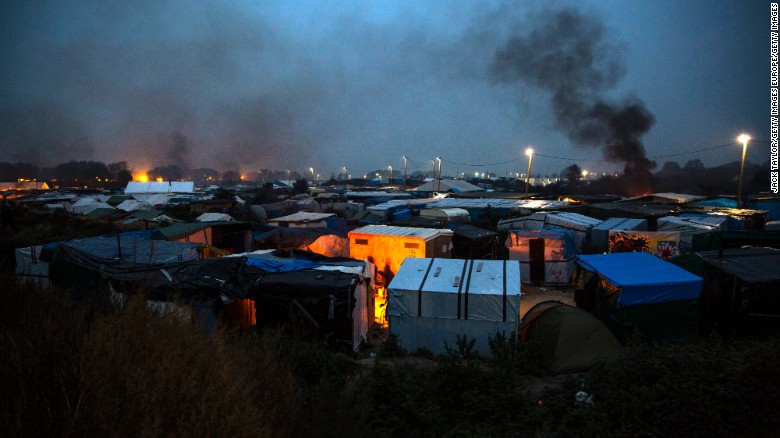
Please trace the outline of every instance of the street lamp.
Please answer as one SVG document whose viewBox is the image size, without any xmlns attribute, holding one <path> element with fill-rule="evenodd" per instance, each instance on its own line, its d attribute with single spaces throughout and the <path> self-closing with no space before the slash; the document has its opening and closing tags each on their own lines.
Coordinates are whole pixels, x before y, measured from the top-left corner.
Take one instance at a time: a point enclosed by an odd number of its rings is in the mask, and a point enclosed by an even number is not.
<svg viewBox="0 0 780 438">
<path fill-rule="evenodd" d="M 528 191 L 529 181 L 534 150 L 530 147 L 526 149 L 525 154 L 529 157 L 528 164 L 528 169 L 526 177 L 526 183 L 525 198 L 529 197 L 528 196 Z"/>
<path fill-rule="evenodd" d="M 748 135 L 744 133 L 737 138 L 738 142 L 742 143 L 743 148 L 742 151 L 741 163 L 739 179 L 738 188 L 738 196 L 737 205 L 738 209 L 742 204 L 741 201 L 743 181 L 744 166 L 745 162 L 747 144 L 752 138 Z"/>
<path fill-rule="evenodd" d="M 406 186 L 407 182 L 407 158 L 405 155 L 402 157 L 404 161 L 404 183 Z"/>
<path fill-rule="evenodd" d="M 313 167 L 309 167 L 311 168 L 309 169 L 312 177 L 312 180 L 314 180 L 314 171 Z"/>
<path fill-rule="evenodd" d="M 392 183 L 392 171 L 393 173 L 392 165 L 389 165 L 388 168 L 389 172 L 388 177 L 388 184 Z"/>
</svg>

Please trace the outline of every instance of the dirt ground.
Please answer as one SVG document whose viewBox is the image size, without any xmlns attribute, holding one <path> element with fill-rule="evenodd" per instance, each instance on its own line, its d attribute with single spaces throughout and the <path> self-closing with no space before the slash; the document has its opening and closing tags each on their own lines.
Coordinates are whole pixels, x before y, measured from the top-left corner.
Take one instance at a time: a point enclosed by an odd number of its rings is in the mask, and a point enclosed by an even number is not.
<svg viewBox="0 0 780 438">
<path fill-rule="evenodd" d="M 551 286 L 540 286 L 522 285 L 520 305 L 520 311 L 521 319 L 535 305 L 541 302 L 551 300 L 558 301 L 572 306 L 576 305 L 574 301 L 574 290 L 571 286 L 567 288 Z"/>
</svg>

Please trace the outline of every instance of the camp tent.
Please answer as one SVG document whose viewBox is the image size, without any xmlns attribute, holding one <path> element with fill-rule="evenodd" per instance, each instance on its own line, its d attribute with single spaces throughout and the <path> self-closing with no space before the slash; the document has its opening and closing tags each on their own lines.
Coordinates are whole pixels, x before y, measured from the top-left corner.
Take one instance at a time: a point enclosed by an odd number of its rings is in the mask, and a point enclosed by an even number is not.
<svg viewBox="0 0 780 438">
<path fill-rule="evenodd" d="M 609 231 L 647 231 L 647 219 L 625 218 L 610 218 L 595 226 L 591 230 L 591 242 L 590 249 L 594 252 L 606 252 L 609 248 Z"/>
<path fill-rule="evenodd" d="M 577 265 L 575 299 L 577 305 L 591 311 L 604 322 L 621 342 L 627 342 L 637 331 L 642 340 L 660 342 L 691 341 L 698 337 L 699 313 L 699 301 L 703 280 L 679 267 L 646 253 L 638 252 L 585 255 L 578 256 Z"/>
<path fill-rule="evenodd" d="M 426 348 L 435 353 L 444 353 L 447 346 L 455 348 L 458 335 L 475 340 L 475 351 L 484 356 L 490 356 L 489 338 L 499 332 L 509 335 L 516 330 L 519 319 L 520 295 L 520 271 L 518 262 L 493 260 L 467 260 L 420 258 L 410 258 L 405 260 L 389 287 L 389 300 L 388 309 L 390 333 L 397 336 L 400 346 L 410 351 Z"/>
<path fill-rule="evenodd" d="M 531 308 L 524 316 L 518 330 L 518 337 L 524 342 L 534 342 L 540 345 L 550 365 L 550 371 L 557 373 L 583 371 L 588 369 L 600 360 L 609 360 L 619 358 L 623 352 L 619 342 L 601 321 L 585 310 L 556 301 L 543 301 Z"/>
<path fill-rule="evenodd" d="M 571 281 L 576 253 L 575 243 L 570 231 L 562 230 L 517 231 L 509 231 L 505 244 L 509 251 L 509 260 L 519 260 L 524 283 L 566 284 Z"/>
<path fill-rule="evenodd" d="M 539 230 L 553 228 L 561 229 L 571 231 L 576 246 L 577 252 L 582 252 L 589 242 L 591 229 L 603 221 L 577 213 L 559 212 L 538 212 L 526 216 L 502 219 L 498 225 L 498 230 Z"/>
<path fill-rule="evenodd" d="M 701 301 L 702 305 L 702 332 L 709 333 L 716 328 L 723 334 L 754 335 L 763 335 L 780 332 L 780 250 L 769 248 L 745 248 L 696 253 L 703 261 L 701 266 L 704 279 Z"/>
</svg>

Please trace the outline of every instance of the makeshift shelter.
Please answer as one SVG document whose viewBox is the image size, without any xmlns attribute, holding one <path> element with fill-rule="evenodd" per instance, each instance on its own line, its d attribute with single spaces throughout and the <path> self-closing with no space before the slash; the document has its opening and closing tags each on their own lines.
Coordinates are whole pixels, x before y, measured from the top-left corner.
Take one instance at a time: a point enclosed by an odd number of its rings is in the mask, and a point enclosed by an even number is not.
<svg viewBox="0 0 780 438">
<path fill-rule="evenodd" d="M 578 306 L 591 311 L 605 323 L 623 344 L 637 334 L 641 340 L 659 342 L 692 341 L 697 337 L 699 325 L 699 301 L 703 280 L 679 267 L 646 253 L 638 252 L 586 255 L 578 256 L 577 265 L 575 299 Z"/>
<path fill-rule="evenodd" d="M 470 222 L 470 216 L 468 210 L 457 208 L 426 208 L 419 211 L 420 217 L 432 219 L 441 222 Z"/>
<path fill-rule="evenodd" d="M 524 283 L 563 284 L 568 284 L 571 280 L 574 268 L 574 263 L 576 256 L 576 247 L 571 232 L 564 230 L 518 231 L 509 231 L 505 244 L 509 251 L 509 259 L 520 261 L 521 275 Z"/>
<path fill-rule="evenodd" d="M 130 181 L 125 188 L 125 194 L 145 194 L 168 193 L 194 193 L 194 182 L 190 181 L 178 181 L 156 182 L 140 182 Z"/>
<path fill-rule="evenodd" d="M 426 193 L 441 192 L 463 193 L 466 192 L 475 192 L 484 191 L 484 189 L 480 187 L 463 180 L 443 179 L 442 180 L 428 181 L 410 191 L 415 192 L 422 192 Z"/>
<path fill-rule="evenodd" d="M 49 287 L 49 263 L 41 259 L 42 246 L 30 246 L 32 247 L 18 248 L 15 251 L 15 263 L 16 261 L 15 273 L 17 280 L 22 283 L 31 283 L 45 289 Z"/>
<path fill-rule="evenodd" d="M 382 278 L 377 279 L 378 284 L 385 285 L 391 281 L 393 276 L 406 258 L 434 257 L 439 258 L 451 258 L 453 231 L 445 229 L 434 229 L 377 225 L 369 225 L 349 232 L 350 258 L 370 261 L 375 265 Z"/>
<path fill-rule="evenodd" d="M 293 214 L 268 220 L 268 224 L 272 226 L 276 226 L 294 228 L 327 228 L 327 219 L 336 215 L 333 213 L 314 213 L 301 211 Z"/>
<path fill-rule="evenodd" d="M 594 252 L 606 252 L 609 248 L 609 237 L 610 231 L 647 231 L 647 219 L 627 218 L 610 218 L 593 227 L 591 231 L 590 249 Z"/>
<path fill-rule="evenodd" d="M 266 227 L 252 232 L 254 247 L 258 249 L 279 249 L 288 252 L 298 249 L 308 251 L 330 257 L 345 257 L 349 256 L 348 240 L 335 234 L 330 230 L 322 228 L 296 228 L 274 227 Z"/>
<path fill-rule="evenodd" d="M 737 248 L 745 246 L 758 246 L 780 248 L 780 230 L 745 230 L 741 231 L 717 231 L 706 233 L 697 234 L 692 237 L 693 251 L 699 251 L 716 250 L 728 248 Z"/>
<path fill-rule="evenodd" d="M 386 297 L 386 287 L 391 281 L 405 259 L 426 257 L 451 258 L 453 231 L 444 229 L 434 229 L 377 225 L 370 225 L 349 232 L 349 249 L 351 258 L 361 260 L 367 260 L 375 266 L 376 272 L 373 279 L 377 286 L 375 300 L 377 306 L 375 319 L 384 325 L 384 320 Z"/>
<path fill-rule="evenodd" d="M 571 231 L 573 237 L 576 245 L 577 252 L 582 252 L 589 242 L 591 229 L 602 222 L 601 220 L 589 217 L 578 213 L 556 212 L 538 212 L 526 216 L 502 219 L 498 225 L 498 230 L 539 230 L 553 228 L 561 229 Z"/>
<path fill-rule="evenodd" d="M 236 220 L 228 214 L 224 213 L 211 212 L 207 212 L 202 214 L 196 218 L 196 222 L 223 222 Z"/>
<path fill-rule="evenodd" d="M 544 301 L 537 304 L 526 312 L 518 329 L 518 338 L 526 343 L 539 343 L 545 355 L 551 372 L 561 373 L 585 371 L 601 360 L 613 360 L 622 356 L 622 345 L 600 320 L 583 309 L 555 301 Z"/>
<path fill-rule="evenodd" d="M 747 204 L 748 208 L 756 210 L 767 210 L 766 219 L 769 221 L 773 221 L 780 220 L 780 195 L 771 193 L 763 193 L 758 195 L 748 197 Z"/>
<path fill-rule="evenodd" d="M 463 259 L 493 259 L 498 258 L 498 233 L 480 228 L 469 224 L 454 222 L 446 226 L 453 231 L 453 236 L 452 240 L 453 246 L 452 257 Z"/>
<path fill-rule="evenodd" d="M 485 198 L 476 199 L 462 198 L 446 198 L 433 203 L 428 204 L 428 208 L 460 208 L 465 209 L 469 212 L 472 222 L 476 222 L 486 216 L 494 215 L 504 217 L 511 215 L 527 215 L 539 210 L 550 210 L 556 208 L 560 208 L 568 205 L 569 202 L 548 200 L 529 200 L 519 199 Z M 502 230 L 516 229 L 509 227 Z"/>
<path fill-rule="evenodd" d="M 609 230 L 608 245 L 608 253 L 635 252 L 645 252 L 664 260 L 667 260 L 680 254 L 680 232 L 672 231 L 623 231 Z"/>
<path fill-rule="evenodd" d="M 117 206 L 117 209 L 124 210 L 122 211 L 130 212 L 138 210 L 148 210 L 153 208 L 152 206 L 144 202 L 133 199 L 127 199 Z"/>
<path fill-rule="evenodd" d="M 148 271 L 157 271 L 185 262 L 200 259 L 199 248 L 203 245 L 198 243 L 184 243 L 161 240 L 156 231 L 138 231 L 112 235 L 108 235 L 68 241 L 45 246 L 40 258 L 51 263 L 49 271 L 52 283 L 58 286 L 86 292 L 98 289 L 105 284 L 106 279 L 113 279 L 119 281 L 134 281 L 145 278 Z"/>
<path fill-rule="evenodd" d="M 682 250 L 691 250 L 693 246 L 692 243 L 694 235 L 706 233 L 712 231 L 719 231 L 726 230 L 727 217 L 721 216 L 687 217 L 668 216 L 659 218 L 657 224 L 657 231 L 674 231 L 680 233 L 680 246 Z"/>
<path fill-rule="evenodd" d="M 176 223 L 158 230 L 166 239 L 171 241 L 200 243 L 213 246 L 234 253 L 242 253 L 253 249 L 251 224 L 243 222 L 232 221 L 222 222 L 182 223 Z"/>
<path fill-rule="evenodd" d="M 745 248 L 697 253 L 703 260 L 702 268 L 704 281 L 701 300 L 702 308 L 702 331 L 705 335 L 716 329 L 724 335 L 764 335 L 780 332 L 780 250 L 769 248 Z"/>
<path fill-rule="evenodd" d="M 400 346 L 410 351 L 425 348 L 437 354 L 444 353 L 447 346 L 455 349 L 458 336 L 464 336 L 475 341 L 475 351 L 484 356 L 490 356 L 489 339 L 501 331 L 507 335 L 515 331 L 519 321 L 520 293 L 520 271 L 518 263 L 513 261 L 410 258 L 405 260 L 388 288 L 389 294 L 388 312 L 390 333 L 397 336 Z"/>
</svg>

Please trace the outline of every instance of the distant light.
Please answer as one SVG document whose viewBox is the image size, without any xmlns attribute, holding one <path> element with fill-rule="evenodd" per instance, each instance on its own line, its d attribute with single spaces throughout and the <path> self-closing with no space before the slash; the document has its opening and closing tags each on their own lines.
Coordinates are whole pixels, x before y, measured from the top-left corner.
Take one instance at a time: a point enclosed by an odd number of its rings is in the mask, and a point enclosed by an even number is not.
<svg viewBox="0 0 780 438">
<path fill-rule="evenodd" d="M 736 140 L 745 146 L 747 145 L 747 144 L 751 139 L 751 137 L 745 133 L 742 133 Z"/>
<path fill-rule="evenodd" d="M 531 156 L 535 153 L 534 152 L 533 148 L 530 148 L 530 147 L 526 149 L 525 153 L 527 156 Z"/>
</svg>

